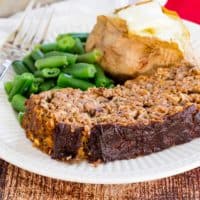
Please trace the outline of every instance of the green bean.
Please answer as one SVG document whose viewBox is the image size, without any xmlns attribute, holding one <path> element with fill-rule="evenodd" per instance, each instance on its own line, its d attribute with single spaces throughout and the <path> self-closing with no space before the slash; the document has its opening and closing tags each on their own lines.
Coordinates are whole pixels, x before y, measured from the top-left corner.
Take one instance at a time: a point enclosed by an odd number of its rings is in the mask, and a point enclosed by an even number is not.
<svg viewBox="0 0 200 200">
<path fill-rule="evenodd" d="M 19 94 L 16 94 L 12 99 L 11 104 L 14 109 L 19 112 L 25 112 L 25 102 L 27 99 L 23 96 Z"/>
<path fill-rule="evenodd" d="M 36 49 L 32 50 L 31 55 L 32 57 L 35 61 L 44 57 L 44 55 L 42 51 L 38 48 L 34 48 Z"/>
<path fill-rule="evenodd" d="M 23 62 L 28 69 L 29 71 L 33 73 L 36 69 L 35 70 L 34 62 L 31 56 L 32 55 L 28 55 L 23 58 Z"/>
<path fill-rule="evenodd" d="M 40 84 L 44 82 L 44 78 L 39 77 L 35 77 L 34 82 L 38 84 Z"/>
<path fill-rule="evenodd" d="M 63 72 L 71 75 L 76 78 L 84 79 L 87 78 L 94 78 L 96 71 L 96 69 L 94 65 L 85 63 L 78 63 L 76 64 L 75 64 L 68 66 L 67 67 L 63 69 Z"/>
<path fill-rule="evenodd" d="M 21 87 L 19 95 L 20 94 L 22 94 L 22 95 L 26 93 L 29 89 L 35 78 L 34 77 L 32 73 L 24 73 L 20 76 L 26 80 L 24 85 Z"/>
<path fill-rule="evenodd" d="M 100 66 L 96 65 L 96 70 L 97 72 L 95 78 L 95 85 L 98 87 L 109 87 L 109 84 L 110 86 L 113 82 L 113 81 L 105 76 L 104 72 Z"/>
<path fill-rule="evenodd" d="M 66 34 L 61 34 L 57 37 L 62 37 L 66 35 L 69 35 L 73 37 L 74 38 L 78 38 L 83 42 L 85 42 L 87 39 L 89 35 L 89 33 L 70 33 Z"/>
<path fill-rule="evenodd" d="M 58 76 L 60 72 L 60 69 L 56 68 L 44 68 L 44 69 L 36 71 L 34 74 L 36 77 L 49 78 L 54 78 Z"/>
<path fill-rule="evenodd" d="M 75 53 L 82 54 L 85 52 L 83 45 L 80 39 L 78 38 L 74 38 L 69 35 L 62 35 L 64 36 L 59 36 L 57 37 L 57 41 L 59 49 L 60 50 L 62 51 Z"/>
<path fill-rule="evenodd" d="M 76 44 L 76 40 L 72 37 L 68 35 L 64 35 L 66 36 L 60 37 L 58 36 L 56 39 L 58 47 L 59 50 L 64 51 L 72 51 L 74 48 Z"/>
<path fill-rule="evenodd" d="M 114 88 L 116 86 L 112 83 L 109 83 L 111 84 L 106 87 L 108 88 Z"/>
<path fill-rule="evenodd" d="M 11 101 L 14 95 L 20 92 L 21 88 L 24 84 L 26 80 L 19 75 L 18 75 L 16 76 L 15 77 L 13 82 L 13 86 L 9 93 L 9 101 Z"/>
<path fill-rule="evenodd" d="M 74 48 L 71 50 L 73 53 L 82 54 L 85 52 L 83 45 L 80 39 L 79 38 L 75 38 L 75 43 L 76 41 Z"/>
<path fill-rule="evenodd" d="M 27 94 L 28 98 L 31 94 L 35 94 L 38 93 L 39 89 L 39 84 L 37 82 L 33 82 L 31 85 Z"/>
<path fill-rule="evenodd" d="M 66 56 L 67 58 L 68 63 L 71 64 L 77 63 L 76 62 L 78 55 L 73 54 L 69 53 L 56 51 L 51 51 L 53 52 L 46 53 L 44 56 L 45 58 L 55 56 Z"/>
<path fill-rule="evenodd" d="M 48 80 L 43 83 L 39 86 L 39 91 L 41 92 L 42 91 L 46 91 L 52 89 L 54 86 L 55 88 L 55 81 L 51 79 L 49 80 Z"/>
<path fill-rule="evenodd" d="M 66 87 L 79 88 L 82 90 L 86 90 L 91 87 L 95 87 L 95 85 L 87 81 L 74 78 L 71 76 L 67 74 L 61 73 L 58 78 L 57 83 L 57 85 L 60 87 L 64 87 L 62 88 Z"/>
<path fill-rule="evenodd" d="M 45 58 L 56 56 L 64 56 L 67 54 L 65 52 L 55 51 L 51 51 L 53 52 L 49 52 L 44 55 L 44 59 Z M 73 54 L 72 53 L 72 55 L 73 55 Z"/>
<path fill-rule="evenodd" d="M 14 80 L 12 89 L 9 94 L 9 101 L 11 101 L 14 95 L 18 94 L 22 94 L 22 95 L 26 93 L 31 85 L 34 79 L 34 76 L 30 73 L 25 73 L 21 75 L 17 75 Z"/>
<path fill-rule="evenodd" d="M 22 124 L 23 118 L 25 113 L 23 112 L 19 112 L 18 115 L 18 117 L 17 117 L 20 124 Z"/>
<path fill-rule="evenodd" d="M 23 75 L 22 73 L 22 77 L 26 80 L 25 81 L 19 92 L 19 94 L 25 95 L 26 93 L 27 95 L 27 91 L 28 93 L 35 79 L 34 78 L 33 74 L 29 73 L 24 73 Z"/>
<path fill-rule="evenodd" d="M 40 49 L 45 53 L 58 50 L 58 46 L 57 43 L 48 43 L 40 45 Z"/>
<path fill-rule="evenodd" d="M 43 44 L 38 44 L 34 45 L 34 48 L 32 49 L 41 49 L 41 48 Z"/>
<path fill-rule="evenodd" d="M 7 94 L 8 96 L 10 92 L 11 91 L 13 86 L 13 82 L 11 81 L 6 82 L 4 84 L 4 88 Z"/>
<path fill-rule="evenodd" d="M 9 101 L 11 101 L 14 95 L 20 92 L 21 88 L 24 84 L 26 80 L 22 78 L 20 77 L 22 76 L 17 75 L 19 76 L 15 76 L 13 83 L 13 86 L 9 93 L 9 99 L 8 97 Z"/>
<path fill-rule="evenodd" d="M 90 52 L 80 55 L 78 55 L 77 62 L 80 62 L 91 63 L 91 64 L 99 62 L 102 57 L 103 54 L 102 53 L 100 50 L 92 50 L 94 51 Z"/>
<path fill-rule="evenodd" d="M 30 72 L 29 71 L 26 67 L 22 61 L 17 60 L 12 62 L 12 66 L 14 70 L 17 74 L 21 74 L 26 72 Z"/>
<path fill-rule="evenodd" d="M 64 66 L 68 64 L 67 57 L 65 56 L 51 56 L 53 57 L 49 57 L 37 60 L 35 64 L 36 68 L 40 70 L 44 68 L 55 68 Z"/>
</svg>

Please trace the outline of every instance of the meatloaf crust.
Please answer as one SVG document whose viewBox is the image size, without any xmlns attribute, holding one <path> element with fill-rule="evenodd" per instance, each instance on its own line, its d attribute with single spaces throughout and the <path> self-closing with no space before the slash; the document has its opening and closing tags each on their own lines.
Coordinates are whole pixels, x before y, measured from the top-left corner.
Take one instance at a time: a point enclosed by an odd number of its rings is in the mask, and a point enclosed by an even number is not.
<svg viewBox="0 0 200 200">
<path fill-rule="evenodd" d="M 116 160 L 129 159 L 159 151 L 180 144 L 190 141 L 195 138 L 200 137 L 200 73 L 199 69 L 191 66 L 180 66 L 182 67 L 158 68 L 154 75 L 148 76 L 140 76 L 121 85 L 111 89 L 101 88 L 94 88 L 84 91 L 69 88 L 60 90 L 54 90 L 42 93 L 38 95 L 32 95 L 30 99 L 26 102 L 26 111 L 23 120 L 22 125 L 26 132 L 27 137 L 31 140 L 36 147 L 52 156 L 52 158 L 61 160 L 78 159 L 86 159 L 92 162 L 100 161 L 105 162 Z"/>
<path fill-rule="evenodd" d="M 73 132 L 72 133 L 71 128 L 69 125 L 60 123 L 60 124 L 57 125 L 55 129 L 53 138 L 54 144 L 52 155 L 52 158 L 56 159 L 60 159 L 67 158 L 67 157 L 72 158 L 76 157 L 78 150 L 81 146 L 81 141 L 83 128 L 78 128 Z"/>
<path fill-rule="evenodd" d="M 99 160 L 106 162 L 117 160 L 130 159 L 139 156 L 145 155 L 163 150 L 172 146 L 182 144 L 190 141 L 195 138 L 200 137 L 200 111 L 194 106 L 190 106 L 183 111 L 172 116 L 166 117 L 163 123 L 152 123 L 148 125 L 123 126 L 119 125 L 108 124 L 102 125 L 97 125 L 92 128 L 91 135 L 89 139 L 88 145 L 88 149 L 89 161 L 93 162 Z"/>
</svg>

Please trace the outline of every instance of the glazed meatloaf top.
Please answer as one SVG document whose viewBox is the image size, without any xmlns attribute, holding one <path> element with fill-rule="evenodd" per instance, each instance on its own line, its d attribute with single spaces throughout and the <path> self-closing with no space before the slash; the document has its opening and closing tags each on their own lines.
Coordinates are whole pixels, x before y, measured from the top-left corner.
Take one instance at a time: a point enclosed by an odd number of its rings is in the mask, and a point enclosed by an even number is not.
<svg viewBox="0 0 200 200">
<path fill-rule="evenodd" d="M 73 132 L 81 128 L 81 132 L 86 136 L 82 139 L 86 141 L 90 134 L 91 129 L 96 125 L 113 124 L 120 126 L 132 126 L 138 124 L 148 125 L 153 122 L 163 122 L 166 116 L 171 116 L 182 111 L 193 104 L 200 111 L 200 69 L 188 65 L 184 65 L 179 67 L 163 68 L 158 68 L 154 74 L 150 76 L 145 76 L 141 75 L 134 79 L 128 81 L 123 85 L 119 85 L 112 89 L 100 88 L 92 88 L 87 91 L 82 91 L 70 88 L 45 92 L 38 95 L 32 95 L 31 97 L 26 103 L 27 110 L 23 120 L 23 125 L 29 138 L 34 141 L 34 144 L 44 151 L 49 153 L 52 151 L 53 141 L 52 136 L 57 124 L 68 124 Z"/>
</svg>

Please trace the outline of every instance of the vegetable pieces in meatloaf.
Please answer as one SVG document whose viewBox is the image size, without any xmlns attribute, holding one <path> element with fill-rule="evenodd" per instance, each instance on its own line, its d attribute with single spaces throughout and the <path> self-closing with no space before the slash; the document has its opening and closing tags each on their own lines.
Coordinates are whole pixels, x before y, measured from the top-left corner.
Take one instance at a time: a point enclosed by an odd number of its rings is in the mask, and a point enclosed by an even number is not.
<svg viewBox="0 0 200 200">
<path fill-rule="evenodd" d="M 70 88 L 45 92 L 38 95 L 32 95 L 26 104 L 26 110 L 22 124 L 28 138 L 41 150 L 49 154 L 56 159 L 87 159 L 91 162 L 101 161 L 106 162 L 116 160 L 129 159 L 159 151 L 180 144 L 190 141 L 195 138 L 200 137 L 200 71 L 194 67 L 188 66 L 179 66 L 181 67 L 162 68 L 158 68 L 154 75 L 148 76 L 139 76 L 132 80 L 127 81 L 123 86 L 121 85 L 111 89 L 103 88 L 91 88 L 86 91 Z"/>
</svg>

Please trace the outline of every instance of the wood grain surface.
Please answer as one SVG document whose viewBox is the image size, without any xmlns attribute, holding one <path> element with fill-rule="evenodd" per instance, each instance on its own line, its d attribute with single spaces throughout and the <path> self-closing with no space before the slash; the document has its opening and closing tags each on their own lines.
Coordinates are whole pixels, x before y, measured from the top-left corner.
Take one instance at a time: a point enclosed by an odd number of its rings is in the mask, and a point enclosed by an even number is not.
<svg viewBox="0 0 200 200">
<path fill-rule="evenodd" d="M 136 184 L 116 185 L 101 185 L 83 184 L 67 182 L 52 179 L 41 176 L 25 171 L 5 162 L 0 159 L 0 200 L 200 200 L 200 168 L 195 169 L 191 171 L 172 177 L 155 181 L 140 183 Z"/>
</svg>

